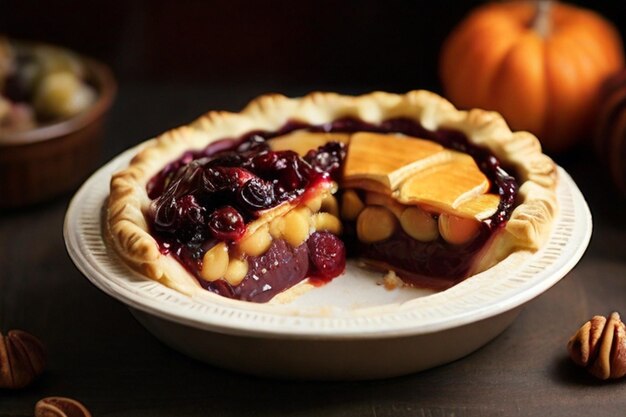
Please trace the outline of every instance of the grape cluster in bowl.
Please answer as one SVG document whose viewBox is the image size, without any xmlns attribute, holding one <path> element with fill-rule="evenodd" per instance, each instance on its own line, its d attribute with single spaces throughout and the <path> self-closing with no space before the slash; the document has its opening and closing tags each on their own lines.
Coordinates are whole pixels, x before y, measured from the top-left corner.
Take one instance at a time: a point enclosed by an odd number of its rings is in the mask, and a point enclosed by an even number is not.
<svg viewBox="0 0 626 417">
<path fill-rule="evenodd" d="M 83 62 L 75 53 L 65 48 L 44 44 L 32 44 L 13 41 L 0 36 L 0 134 L 28 130 L 75 116 L 89 108 L 97 100 L 97 90 L 88 82 L 87 71 Z"/>
</svg>

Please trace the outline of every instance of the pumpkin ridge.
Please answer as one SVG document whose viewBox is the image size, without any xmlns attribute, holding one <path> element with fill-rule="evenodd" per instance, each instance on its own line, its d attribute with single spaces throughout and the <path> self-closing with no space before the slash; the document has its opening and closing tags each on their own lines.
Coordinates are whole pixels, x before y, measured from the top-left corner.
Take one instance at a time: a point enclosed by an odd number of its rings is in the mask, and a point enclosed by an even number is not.
<svg viewBox="0 0 626 417">
<path fill-rule="evenodd" d="M 508 53 L 512 49 L 518 38 L 517 34 L 512 35 L 496 36 L 497 42 L 492 42 L 488 45 L 483 43 L 478 47 L 471 47 L 467 48 L 467 52 L 462 56 L 465 60 L 459 60 L 459 63 L 468 62 L 482 62 L 481 71 L 475 73 L 465 72 L 466 77 L 458 76 L 460 80 L 464 80 L 467 85 L 471 86 L 472 94 L 472 98 L 476 100 L 476 106 L 481 108 L 487 106 L 490 90 L 490 86 L 497 75 L 498 70 L 501 66 Z M 488 54 L 492 58 L 484 58 L 481 54 Z"/>
<path fill-rule="evenodd" d="M 510 42 L 502 46 L 497 57 L 493 58 L 493 64 L 488 68 L 483 68 L 481 75 L 483 81 L 474 83 L 475 88 L 478 90 L 476 99 L 479 107 L 483 108 L 488 106 L 487 100 L 489 96 L 491 87 L 498 74 L 498 69 L 502 67 L 502 64 L 513 47 L 515 40 L 514 38 L 510 38 Z M 494 53 L 493 47 L 490 52 Z"/>
<path fill-rule="evenodd" d="M 552 17 L 554 28 L 556 29 L 553 33 L 556 35 L 561 35 L 563 31 L 571 27 L 577 29 L 582 25 L 581 18 L 584 18 L 584 13 L 582 13 L 578 10 L 570 5 L 565 3 L 555 2 Z"/>
<path fill-rule="evenodd" d="M 467 68 L 466 63 L 471 62 L 483 62 L 475 60 L 485 48 L 491 48 L 490 44 L 474 42 L 474 37 L 488 39 L 499 38 L 497 39 L 507 38 L 514 39 L 518 33 L 509 34 L 511 28 L 497 19 L 493 25 L 492 20 L 479 21 L 472 26 L 469 22 L 457 31 L 453 32 L 446 42 L 445 53 L 442 55 L 441 63 L 443 84 L 448 86 L 446 93 L 459 107 L 468 107 L 467 95 L 475 99 L 478 89 L 474 88 L 475 83 L 466 81 L 472 80 L 484 72 L 484 65 L 480 70 L 472 71 L 464 70 L 465 77 L 459 75 L 458 69 L 461 65 Z M 468 85 L 473 92 L 470 94 L 455 94 L 455 92 L 466 90 Z M 488 83 L 486 83 L 480 96 L 484 96 Z M 493 66 L 498 67 L 501 60 L 495 60 Z"/>
<path fill-rule="evenodd" d="M 568 19 L 561 24 L 563 29 L 569 31 L 568 36 L 576 36 L 576 34 L 585 35 L 591 41 L 596 43 L 595 47 L 600 57 L 605 55 L 601 53 L 605 50 L 605 43 L 610 42 L 615 46 L 622 46 L 621 36 L 615 25 L 605 19 L 600 14 L 586 8 L 584 14 L 581 10 L 576 10 L 568 16 Z M 598 36 L 602 38 L 602 41 L 597 38 Z"/>
<path fill-rule="evenodd" d="M 540 48 L 545 49 L 539 36 L 532 31 L 526 31 L 523 35 L 516 39 L 501 61 L 501 63 L 492 80 L 490 92 L 491 96 L 495 101 L 495 105 L 491 110 L 496 110 L 503 114 L 507 122 L 515 129 L 519 129 L 520 125 L 518 116 L 522 115 L 526 117 L 530 114 L 534 115 L 534 127 L 526 126 L 524 130 L 535 131 L 542 126 L 545 115 L 545 102 L 539 105 L 544 108 L 538 112 L 537 103 L 530 103 L 537 100 L 534 96 L 545 88 L 538 88 L 534 91 L 523 89 L 520 83 L 527 79 L 531 71 L 527 65 L 516 72 L 510 68 L 516 68 L 514 60 L 519 60 L 518 55 L 525 50 L 520 48 L 528 48 L 529 40 L 533 40 Z M 520 100 L 511 103 L 511 91 L 522 91 L 522 95 L 531 99 L 521 104 Z M 545 76 L 543 62 L 537 65 L 538 70 L 534 72 L 540 77 L 545 85 Z M 543 53 L 539 53 L 537 59 L 543 60 Z M 533 62 L 526 59 L 525 63 Z"/>
<path fill-rule="evenodd" d="M 596 64 L 585 56 L 585 51 L 581 50 L 575 40 L 568 37 L 559 37 L 546 44 L 546 53 L 554 58 L 560 57 L 560 62 L 550 65 L 546 61 L 546 70 L 548 74 L 547 91 L 546 97 L 549 106 L 553 106 L 562 110 L 545 119 L 543 130 L 546 137 L 559 134 L 564 137 L 562 144 L 576 143 L 576 134 L 580 129 L 587 131 L 591 124 L 591 113 L 593 113 L 593 102 L 584 98 L 594 96 L 598 79 L 595 75 L 598 71 Z M 565 65 L 571 69 L 567 76 L 563 76 Z M 550 68 L 557 68 L 559 72 L 553 74 Z"/>
<path fill-rule="evenodd" d="M 576 30 L 572 30 L 567 33 L 567 36 L 575 39 L 577 48 L 585 48 L 585 50 L 592 58 L 592 60 L 602 65 L 602 71 L 605 72 L 615 67 L 616 65 L 623 66 L 623 58 L 618 54 L 607 53 L 607 45 L 610 44 L 621 51 L 622 46 L 621 42 L 611 34 L 607 32 L 602 35 L 602 30 L 593 35 L 587 26 L 584 31 Z M 602 41 L 598 40 L 595 36 L 602 36 Z M 609 53 L 614 49 L 608 48 Z"/>
</svg>

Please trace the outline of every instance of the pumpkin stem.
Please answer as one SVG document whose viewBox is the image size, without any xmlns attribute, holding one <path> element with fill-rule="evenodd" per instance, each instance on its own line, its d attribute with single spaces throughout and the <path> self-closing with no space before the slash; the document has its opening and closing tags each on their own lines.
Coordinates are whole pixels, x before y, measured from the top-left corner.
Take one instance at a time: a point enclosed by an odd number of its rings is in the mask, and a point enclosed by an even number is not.
<svg viewBox="0 0 626 417">
<path fill-rule="evenodd" d="M 533 30 L 539 34 L 543 38 L 550 36 L 551 28 L 550 13 L 553 0 L 535 0 L 535 15 L 533 19 L 532 26 Z"/>
</svg>

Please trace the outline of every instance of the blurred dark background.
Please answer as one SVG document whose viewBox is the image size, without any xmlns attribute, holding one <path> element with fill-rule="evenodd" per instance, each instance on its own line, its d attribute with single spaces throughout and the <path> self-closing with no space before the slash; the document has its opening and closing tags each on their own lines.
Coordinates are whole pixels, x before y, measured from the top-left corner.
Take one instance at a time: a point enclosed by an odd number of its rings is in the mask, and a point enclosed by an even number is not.
<svg viewBox="0 0 626 417">
<path fill-rule="evenodd" d="M 297 1 L 193 0 L 136 0 L 116 1 L 94 0 L 0 0 L 0 32 L 14 38 L 47 42 L 64 46 L 102 61 L 111 67 L 119 84 L 118 95 L 107 126 L 109 132 L 104 149 L 103 162 L 134 144 L 192 120 L 210 110 L 238 111 L 256 96 L 267 93 L 280 93 L 294 97 L 318 90 L 357 94 L 378 90 L 402 93 L 414 89 L 427 89 L 443 94 L 438 75 L 438 63 L 441 46 L 449 33 L 471 10 L 485 2 L 480 0 L 440 1 L 364 0 L 359 1 L 301 0 Z M 626 40 L 626 0 L 571 0 L 569 4 L 576 4 L 598 12 L 614 23 Z M 557 162 L 566 163 L 560 154 Z"/>
<path fill-rule="evenodd" d="M 349 92 L 378 89 L 401 92 L 417 88 L 426 88 L 439 91 L 437 64 L 440 47 L 446 36 L 468 11 L 483 2 L 479 1 L 409 1 L 391 0 L 333 1 L 325 0 L 309 1 L 179 0 L 141 0 L 113 1 L 49 0 L 45 2 L 29 0 L 1 0 L 0 5 L 0 31 L 17 38 L 42 40 L 67 46 L 84 54 L 99 58 L 111 66 L 120 82 L 204 83 L 242 89 L 254 86 L 255 91 L 290 91 L 295 86 L 303 90 L 330 89 Z M 626 36 L 626 2 L 619 0 L 570 1 L 597 11 L 614 22 Z"/>
</svg>

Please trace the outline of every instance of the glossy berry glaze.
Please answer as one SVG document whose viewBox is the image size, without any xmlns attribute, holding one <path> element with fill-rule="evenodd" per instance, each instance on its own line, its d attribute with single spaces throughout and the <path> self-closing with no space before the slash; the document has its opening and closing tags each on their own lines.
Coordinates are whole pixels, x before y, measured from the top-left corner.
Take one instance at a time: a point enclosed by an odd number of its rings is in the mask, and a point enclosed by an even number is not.
<svg viewBox="0 0 626 417">
<path fill-rule="evenodd" d="M 506 223 L 514 205 L 517 192 L 517 182 L 501 168 L 499 161 L 486 150 L 471 144 L 461 132 L 450 130 L 428 131 L 417 122 L 404 118 L 390 119 L 376 126 L 356 119 L 346 118 L 315 127 L 292 121 L 276 132 L 253 132 L 236 139 L 229 138 L 214 142 L 202 151 L 186 153 L 168 165 L 148 183 L 147 190 L 152 202 L 150 216 L 152 232 L 159 242 L 163 253 L 172 253 L 195 276 L 204 288 L 227 297 L 259 302 L 264 302 L 307 277 L 318 283 L 327 281 L 344 272 L 346 251 L 342 241 L 328 232 L 314 232 L 302 246 L 294 248 L 281 240 L 274 240 L 266 253 L 258 257 L 247 256 L 248 272 L 240 285 L 233 286 L 222 280 L 207 282 L 199 276 L 204 253 L 221 240 L 232 244 L 244 235 L 248 223 L 261 216 L 264 211 L 286 202 L 295 202 L 307 199 L 307 190 L 333 180 L 340 182 L 342 163 L 346 153 L 345 145 L 333 142 L 310 152 L 303 158 L 290 151 L 272 152 L 266 143 L 268 139 L 301 129 L 317 132 L 396 132 L 432 140 L 445 146 L 471 155 L 492 183 L 491 191 L 501 196 L 498 211 L 483 223 L 481 234 L 468 245 L 453 247 L 441 239 L 427 244 L 415 241 L 400 230 L 387 241 L 366 245 L 357 242 L 353 224 L 347 224 L 343 239 L 350 249 L 367 258 L 384 261 L 397 268 L 405 280 L 416 285 L 437 288 L 446 288 L 466 277 L 474 258 L 494 231 Z"/>
</svg>

